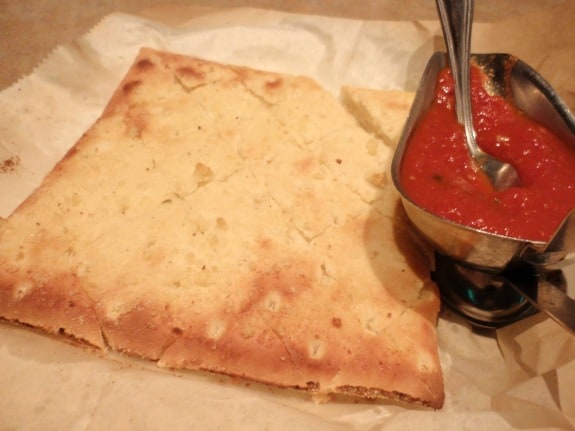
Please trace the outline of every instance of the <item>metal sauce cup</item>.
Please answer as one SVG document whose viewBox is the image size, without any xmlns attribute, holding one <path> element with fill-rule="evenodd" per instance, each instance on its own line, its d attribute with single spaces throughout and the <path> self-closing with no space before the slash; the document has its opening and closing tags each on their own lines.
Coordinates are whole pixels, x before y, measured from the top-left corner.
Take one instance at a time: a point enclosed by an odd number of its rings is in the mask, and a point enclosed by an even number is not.
<svg viewBox="0 0 575 431">
<path fill-rule="evenodd" d="M 391 169 L 392 180 L 401 197 L 403 206 L 414 227 L 432 246 L 439 253 L 478 270 L 494 274 L 500 274 L 510 267 L 527 264 L 534 268 L 540 275 L 535 288 L 526 289 L 512 285 L 515 290 L 575 334 L 575 301 L 563 290 L 550 284 L 545 274 L 570 264 L 573 259 L 565 259 L 567 255 L 575 252 L 575 209 L 566 217 L 548 242 L 535 241 L 490 233 L 453 222 L 434 214 L 419 206 L 407 196 L 400 181 L 400 171 L 403 157 L 411 135 L 421 118 L 428 110 L 435 97 L 437 75 L 448 63 L 447 53 L 437 52 L 430 58 L 419 85 L 412 107 L 393 157 Z M 521 111 L 553 132 L 568 145 L 575 145 L 575 119 L 568 108 L 551 87 L 536 71 L 514 56 L 507 54 L 472 54 L 471 60 L 486 72 L 490 93 L 500 95 L 512 101 Z"/>
<path fill-rule="evenodd" d="M 549 243 L 493 234 L 450 221 L 429 212 L 412 201 L 405 193 L 401 184 L 399 175 L 403 157 L 411 135 L 419 120 L 427 111 L 435 96 L 436 79 L 439 71 L 445 67 L 448 61 L 445 53 L 437 52 L 430 59 L 425 70 L 392 161 L 391 172 L 394 185 L 401 195 L 403 205 L 410 219 L 423 236 L 432 244 L 437 251 L 461 261 L 480 267 L 496 270 L 503 269 L 512 261 L 521 257 L 526 250 L 544 253 Z M 508 54 L 474 54 L 471 59 L 485 71 L 490 80 L 490 91 L 513 100 L 516 106 L 530 117 L 552 131 L 565 142 L 575 146 L 575 119 L 565 104 L 543 78 L 524 62 Z"/>
</svg>

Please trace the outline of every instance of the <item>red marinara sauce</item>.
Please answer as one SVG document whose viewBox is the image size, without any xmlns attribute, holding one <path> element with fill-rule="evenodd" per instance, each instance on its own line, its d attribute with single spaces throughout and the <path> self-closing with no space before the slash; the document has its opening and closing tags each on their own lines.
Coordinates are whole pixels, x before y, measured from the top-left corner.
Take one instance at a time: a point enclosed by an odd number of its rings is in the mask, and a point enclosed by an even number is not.
<svg viewBox="0 0 575 431">
<path fill-rule="evenodd" d="M 406 148 L 400 171 L 400 180 L 406 194 L 416 204 L 437 215 L 464 225 L 497 234 L 534 241 L 548 241 L 568 212 L 575 207 L 575 149 L 559 140 L 552 132 L 529 118 L 503 97 L 491 95 L 485 89 L 486 76 L 482 70 L 474 66 L 471 71 L 472 103 L 477 143 L 485 151 L 513 165 L 520 175 L 521 185 L 497 192 L 487 178 L 473 163 L 466 150 L 463 128 L 456 119 L 453 81 L 449 68 L 442 70 L 438 77 L 435 98 L 429 110 L 416 126 Z"/>
</svg>

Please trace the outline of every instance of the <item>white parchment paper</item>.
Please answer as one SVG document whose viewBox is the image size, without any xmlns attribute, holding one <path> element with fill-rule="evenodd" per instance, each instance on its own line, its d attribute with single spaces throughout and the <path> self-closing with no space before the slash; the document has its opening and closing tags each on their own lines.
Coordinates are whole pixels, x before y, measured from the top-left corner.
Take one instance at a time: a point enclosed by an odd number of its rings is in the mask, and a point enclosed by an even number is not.
<svg viewBox="0 0 575 431">
<path fill-rule="evenodd" d="M 438 412 L 386 402 L 369 402 L 337 398 L 326 404 L 315 404 L 307 395 L 202 373 L 170 373 L 147 363 L 119 357 L 105 357 L 11 324 L 0 324 L 0 430 L 218 430 L 222 429 L 243 430 L 392 430 L 409 429 L 444 430 L 573 429 L 575 425 L 575 339 L 550 320 L 540 314 L 491 334 L 476 334 L 462 320 L 443 310 L 438 326 L 441 357 L 446 387 L 446 406 Z M 39 184 L 43 177 L 84 132 L 95 121 L 142 45 L 222 62 L 313 77 L 336 95 L 342 85 L 414 90 L 426 62 L 441 40 L 439 24 L 434 21 L 368 21 L 284 13 L 254 9 L 233 9 L 195 12 L 169 9 L 153 19 L 117 14 L 107 17 L 85 37 L 68 46 L 59 47 L 37 70 L 0 94 L 0 162 L 11 159 L 17 166 L 0 174 L 0 216 L 7 216 Z M 504 27 L 532 32 L 557 9 L 544 9 L 513 17 Z M 530 64 L 556 61 L 554 53 L 572 49 L 564 40 L 550 52 L 524 52 Z M 478 24 L 479 46 L 484 46 L 491 40 L 495 24 Z M 575 86 L 553 68 L 555 81 L 566 95 Z"/>
</svg>

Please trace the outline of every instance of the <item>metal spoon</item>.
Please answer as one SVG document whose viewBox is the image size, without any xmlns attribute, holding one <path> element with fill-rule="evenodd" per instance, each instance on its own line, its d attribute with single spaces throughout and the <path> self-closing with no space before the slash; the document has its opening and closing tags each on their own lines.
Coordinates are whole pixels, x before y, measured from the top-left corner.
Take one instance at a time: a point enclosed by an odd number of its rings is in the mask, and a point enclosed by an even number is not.
<svg viewBox="0 0 575 431">
<path fill-rule="evenodd" d="M 478 147 L 475 138 L 475 132 L 472 120 L 470 74 L 470 54 L 471 32 L 474 4 L 473 0 L 436 0 L 438 10 L 449 57 L 451 69 L 455 84 L 455 92 L 456 112 L 458 120 L 464 127 L 467 148 L 471 156 L 488 177 L 497 190 L 503 190 L 519 183 L 519 177 L 517 172 L 511 164 L 502 161 L 486 153 Z"/>
</svg>

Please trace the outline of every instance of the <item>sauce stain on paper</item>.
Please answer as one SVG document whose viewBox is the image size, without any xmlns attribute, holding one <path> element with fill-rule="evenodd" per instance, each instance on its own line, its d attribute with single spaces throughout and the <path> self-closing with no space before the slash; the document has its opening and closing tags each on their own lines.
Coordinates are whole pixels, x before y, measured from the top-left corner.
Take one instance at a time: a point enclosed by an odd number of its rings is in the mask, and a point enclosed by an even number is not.
<svg viewBox="0 0 575 431">
<path fill-rule="evenodd" d="M 19 165 L 20 163 L 20 158 L 17 156 L 12 156 L 0 162 L 0 173 L 10 173 L 15 171 Z"/>
</svg>

